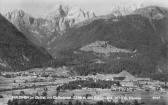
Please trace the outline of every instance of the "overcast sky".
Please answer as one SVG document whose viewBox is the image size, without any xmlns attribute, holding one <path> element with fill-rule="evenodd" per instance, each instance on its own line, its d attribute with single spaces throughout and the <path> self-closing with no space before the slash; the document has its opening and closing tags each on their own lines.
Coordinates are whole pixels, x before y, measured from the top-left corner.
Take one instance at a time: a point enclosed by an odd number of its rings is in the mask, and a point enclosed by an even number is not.
<svg viewBox="0 0 168 105">
<path fill-rule="evenodd" d="M 43 16 L 49 11 L 53 9 L 58 3 L 61 4 L 67 4 L 71 6 L 76 6 L 86 10 L 90 10 L 94 11 L 97 15 L 101 15 L 105 14 L 110 13 L 110 11 L 113 5 L 120 5 L 120 4 L 124 5 L 129 4 L 127 5 L 143 3 L 145 5 L 157 5 L 161 6 L 168 7 L 168 0 L 0 0 L 0 13 L 5 13 L 14 9 L 21 9 L 34 16 L 39 17 Z"/>
</svg>

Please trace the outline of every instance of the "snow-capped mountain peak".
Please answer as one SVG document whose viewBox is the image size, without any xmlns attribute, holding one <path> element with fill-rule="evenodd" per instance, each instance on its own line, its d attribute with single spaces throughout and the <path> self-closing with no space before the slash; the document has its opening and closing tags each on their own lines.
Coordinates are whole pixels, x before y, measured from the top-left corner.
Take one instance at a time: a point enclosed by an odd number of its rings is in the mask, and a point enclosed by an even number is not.
<svg viewBox="0 0 168 105">
<path fill-rule="evenodd" d="M 112 10 L 111 10 L 113 15 L 116 16 L 120 16 L 127 15 L 140 8 L 144 7 L 144 5 L 140 3 L 140 4 L 135 5 L 137 4 L 129 5 L 116 5 L 112 6 Z"/>
</svg>

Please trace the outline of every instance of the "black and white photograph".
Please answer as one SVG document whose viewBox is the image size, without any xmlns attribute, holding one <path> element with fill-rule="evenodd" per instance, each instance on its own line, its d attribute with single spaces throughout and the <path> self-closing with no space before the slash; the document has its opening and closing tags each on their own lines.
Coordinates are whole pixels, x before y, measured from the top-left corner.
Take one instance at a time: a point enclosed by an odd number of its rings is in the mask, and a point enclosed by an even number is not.
<svg viewBox="0 0 168 105">
<path fill-rule="evenodd" d="M 168 105 L 168 0 L 0 0 L 0 105 Z"/>
</svg>

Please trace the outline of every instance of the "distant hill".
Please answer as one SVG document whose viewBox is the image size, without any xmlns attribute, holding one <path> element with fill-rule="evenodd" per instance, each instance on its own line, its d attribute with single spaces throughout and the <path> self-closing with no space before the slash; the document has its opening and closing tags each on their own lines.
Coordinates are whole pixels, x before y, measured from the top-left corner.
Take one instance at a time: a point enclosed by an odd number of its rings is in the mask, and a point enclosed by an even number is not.
<svg viewBox="0 0 168 105">
<path fill-rule="evenodd" d="M 31 68 L 40 67 L 47 65 L 52 59 L 53 58 L 49 55 L 47 51 L 42 48 L 36 46 L 25 37 L 21 32 L 17 30 L 17 28 L 9 22 L 2 16 L 0 15 L 0 53 L 0 71 L 4 71 L 2 70 L 9 71 L 15 71 L 26 70 Z"/>
</svg>

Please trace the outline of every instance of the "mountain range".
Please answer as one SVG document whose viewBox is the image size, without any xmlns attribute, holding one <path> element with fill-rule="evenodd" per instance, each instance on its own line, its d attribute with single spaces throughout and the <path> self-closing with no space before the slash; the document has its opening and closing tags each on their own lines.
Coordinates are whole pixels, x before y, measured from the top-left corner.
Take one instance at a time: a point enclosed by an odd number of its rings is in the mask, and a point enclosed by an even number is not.
<svg viewBox="0 0 168 105">
<path fill-rule="evenodd" d="M 87 24 L 88 22 L 98 18 L 93 11 L 87 11 L 82 9 L 78 7 L 74 7 L 66 5 L 61 4 L 57 4 L 53 10 L 50 10 L 50 12 L 46 14 L 46 17 L 38 18 L 36 18 L 27 13 L 22 10 L 16 10 L 9 12 L 3 15 L 10 21 L 10 22 L 16 26 L 19 30 L 25 34 L 27 38 L 37 45 L 45 48 L 50 52 L 51 49 L 54 49 L 50 46 L 52 46 L 52 43 L 54 43 L 56 39 L 60 38 L 66 31 L 75 26 L 81 25 L 82 27 L 85 23 Z M 124 5 L 120 6 L 112 6 L 111 14 L 110 15 L 114 17 L 115 16 L 121 16 L 126 15 L 132 12 L 137 9 L 143 7 L 140 5 Z"/>
<path fill-rule="evenodd" d="M 117 7 L 112 8 L 112 13 L 107 15 L 101 16 L 96 16 L 93 12 L 85 11 L 81 9 L 76 7 L 74 8 L 62 5 L 57 5 L 54 11 L 50 13 L 44 18 L 35 18 L 21 10 L 16 10 L 5 14 L 5 17 L 14 25 L 24 34 L 26 38 L 32 42 L 34 46 L 42 47 L 46 49 L 56 60 L 74 68 L 74 71 L 81 75 L 86 75 L 92 73 L 117 73 L 125 70 L 133 74 L 133 75 L 149 77 L 162 80 L 168 79 L 168 29 L 168 9 L 160 7 L 154 6 L 143 7 L 139 6 L 134 6 L 130 9 L 125 7 L 121 8 Z"/>
<path fill-rule="evenodd" d="M 27 38 L 37 45 L 39 45 L 45 47 L 46 49 L 50 49 L 50 43 L 52 43 L 55 39 L 60 37 L 63 33 L 75 24 L 76 24 L 85 20 L 95 17 L 95 14 L 91 11 L 85 11 L 77 7 L 72 7 L 65 5 L 63 5 L 59 4 L 55 6 L 54 10 L 51 11 L 46 17 L 42 18 L 36 18 L 26 13 L 22 10 L 15 10 L 11 12 L 6 13 L 5 16 L 10 22 L 16 26 L 19 30 L 25 34 Z"/>
</svg>

